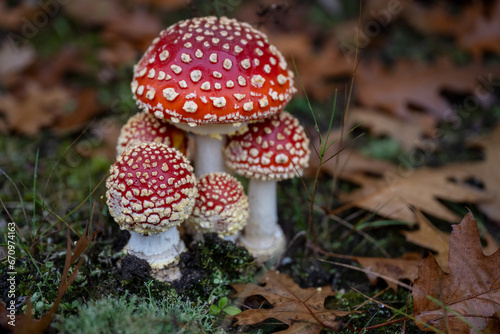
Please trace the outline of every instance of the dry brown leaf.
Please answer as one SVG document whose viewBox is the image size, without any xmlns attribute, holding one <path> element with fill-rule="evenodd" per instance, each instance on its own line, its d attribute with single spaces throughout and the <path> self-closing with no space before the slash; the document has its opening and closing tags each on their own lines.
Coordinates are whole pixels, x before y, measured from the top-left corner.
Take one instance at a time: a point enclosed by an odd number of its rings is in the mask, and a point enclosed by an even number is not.
<svg viewBox="0 0 500 334">
<path fill-rule="evenodd" d="M 173 10 L 175 10 L 180 9 L 189 5 L 191 1 L 185 0 L 132 0 L 132 1 L 142 5 L 149 5 L 164 9 Z"/>
<path fill-rule="evenodd" d="M 397 292 L 398 281 L 403 280 L 408 280 L 412 282 L 417 278 L 417 265 L 421 262 L 422 258 L 419 254 L 411 253 L 407 254 L 400 258 L 382 258 L 360 257 L 356 256 L 352 258 L 359 263 L 363 268 L 370 272 L 364 272 L 366 273 L 371 284 L 376 284 L 379 278 L 383 279 L 387 283 L 388 287 Z"/>
<path fill-rule="evenodd" d="M 47 89 L 42 89 L 37 83 L 28 83 L 25 87 L 24 96 L 0 95 L 0 113 L 5 116 L 7 125 L 10 129 L 26 135 L 34 135 L 42 128 L 53 124 L 57 116 L 62 114 L 66 105 L 71 99 L 68 91 L 61 87 L 55 87 Z"/>
<path fill-rule="evenodd" d="M 353 205 L 376 213 L 387 218 L 411 222 L 415 221 L 414 214 L 410 207 L 413 207 L 438 218 L 451 222 L 456 221 L 460 218 L 437 200 L 442 199 L 462 203 L 474 203 L 483 202 L 491 199 L 491 194 L 485 191 L 458 184 L 449 179 L 453 177 L 467 179 L 471 174 L 464 170 L 458 170 L 454 167 L 445 166 L 437 168 L 422 167 L 416 170 L 409 170 L 404 173 L 386 173 L 383 178 L 375 178 L 371 176 L 358 174 L 349 176 L 350 181 L 360 184 L 360 188 L 343 197 L 343 201 L 349 201 Z"/>
<path fill-rule="evenodd" d="M 164 27 L 159 17 L 156 15 L 151 14 L 143 10 L 136 9 L 135 11 L 125 13 L 120 16 L 108 21 L 106 28 L 107 39 L 109 40 L 109 35 L 115 36 L 115 39 L 124 39 L 135 43 L 143 49 L 145 49 L 150 45 L 152 40 L 156 37 Z"/>
<path fill-rule="evenodd" d="M 500 1 L 493 2 L 492 8 L 486 8 L 485 4 L 481 2 L 475 2 L 465 10 L 465 17 L 470 23 L 463 28 L 458 37 L 458 45 L 471 52 L 476 59 L 479 59 L 486 50 L 500 54 Z"/>
<path fill-rule="evenodd" d="M 0 28 L 7 30 L 16 30 L 20 28 L 23 24 L 23 17 L 30 17 L 36 8 L 26 0 L 22 1 L 17 5 L 10 7 L 7 1 L 0 1 Z"/>
<path fill-rule="evenodd" d="M 270 36 L 270 40 L 286 58 L 292 71 L 295 72 L 293 65 L 292 58 L 295 62 L 298 73 L 304 85 L 304 88 L 309 98 L 323 100 L 333 97 L 335 92 L 335 88 L 343 88 L 332 83 L 332 78 L 351 76 L 354 70 L 354 63 L 349 61 L 340 51 L 338 47 L 338 42 L 331 36 L 323 41 L 321 47 L 315 46 L 311 36 L 305 33 L 298 32 L 293 34 L 274 34 Z M 297 76 L 296 83 L 299 94 L 303 93 Z"/>
<path fill-rule="evenodd" d="M 500 145 L 500 124 L 498 124 L 490 135 L 484 137 L 470 142 L 471 146 L 477 146 L 484 149 L 485 160 L 477 162 L 472 162 L 453 165 L 458 172 L 465 170 L 469 174 L 451 175 L 458 181 L 465 184 L 467 180 L 473 179 L 480 180 L 485 190 L 493 194 L 492 198 L 486 201 L 481 201 L 478 205 L 481 210 L 491 219 L 500 224 L 500 171 L 498 167 L 500 164 L 500 151 L 498 148 Z"/>
<path fill-rule="evenodd" d="M 497 315 L 500 310 L 500 249 L 490 256 L 483 255 L 476 219 L 469 212 L 459 225 L 453 226 L 453 231 L 450 238 L 450 255 L 449 260 L 450 274 L 444 274 L 432 254 L 419 265 L 418 277 L 415 281 L 413 290 L 414 310 L 414 316 L 420 321 L 416 323 L 422 330 L 431 331 L 422 324 L 427 324 L 448 333 L 475 333 L 476 329 L 483 332 L 496 333 L 500 332 L 500 320 Z M 428 296 L 438 301 L 441 305 L 429 299 Z M 471 328 L 468 323 L 472 324 L 475 329 Z"/>
<path fill-rule="evenodd" d="M 413 116 L 411 120 L 404 120 L 390 116 L 380 111 L 366 108 L 354 108 L 349 111 L 345 128 L 349 129 L 359 124 L 363 128 L 368 128 L 371 133 L 376 136 L 388 136 L 398 141 L 403 149 L 409 151 L 418 147 L 424 137 L 433 137 L 435 133 L 435 121 L 430 116 L 417 114 Z"/>
<path fill-rule="evenodd" d="M 448 260 L 449 250 L 449 235 L 436 228 L 428 219 L 419 212 L 416 212 L 416 219 L 418 227 L 418 230 L 414 231 L 402 231 L 402 234 L 406 236 L 406 240 L 420 246 L 436 252 L 437 254 L 435 258 L 440 266 L 445 272 L 449 272 Z"/>
<path fill-rule="evenodd" d="M 108 24 L 112 20 L 121 19 L 125 13 L 123 6 L 118 0 L 109 0 L 105 1 L 99 0 L 88 0 L 84 1 L 69 1 L 62 7 L 67 15 L 80 23 L 90 26 L 100 26 Z"/>
<path fill-rule="evenodd" d="M 97 103 L 97 93 L 95 89 L 89 88 L 77 93 L 78 94 L 75 99 L 76 107 L 71 113 L 66 113 L 62 114 L 57 118 L 57 122 L 54 127 L 54 129 L 61 133 L 72 131 L 79 129 L 91 119 L 97 115 L 102 111 L 102 107 Z"/>
<path fill-rule="evenodd" d="M 318 333 L 324 328 L 339 330 L 343 323 L 337 318 L 351 314 L 352 312 L 333 310 L 328 310 L 324 308 L 325 298 L 336 295 L 329 286 L 318 288 L 313 288 L 301 289 L 289 276 L 280 274 L 275 271 L 269 271 L 262 277 L 261 282 L 265 284 L 264 286 L 253 284 L 233 284 L 232 286 L 237 292 L 237 297 L 244 299 L 250 296 L 259 295 L 265 298 L 273 307 L 269 309 L 247 309 L 234 317 L 238 320 L 234 325 L 248 325 L 255 324 L 270 319 L 276 319 L 288 325 L 288 329 L 279 333 Z"/>
<path fill-rule="evenodd" d="M 456 116 L 453 108 L 441 93 L 444 90 L 462 94 L 474 94 L 480 85 L 479 77 L 489 75 L 500 72 L 499 68 L 470 65 L 462 67 L 456 67 L 444 61 L 429 65 L 425 65 L 401 60 L 390 70 L 375 62 L 368 64 L 361 64 L 356 73 L 357 95 L 359 102 L 368 108 L 380 108 L 402 118 L 413 119 L 413 108 L 419 108 L 438 120 L 449 120 Z"/>
<path fill-rule="evenodd" d="M 4 84 L 8 84 L 10 76 L 17 75 L 24 70 L 31 64 L 33 63 L 36 57 L 36 53 L 32 46 L 26 45 L 18 47 L 16 49 L 11 46 L 8 42 L 4 42 L 0 48 L 0 83 Z"/>
<path fill-rule="evenodd" d="M 446 8 L 445 3 L 438 3 L 433 6 L 424 6 L 416 2 L 414 2 L 405 7 L 404 16 L 411 25 L 417 29 L 427 34 L 439 33 L 455 37 L 458 46 L 470 52 L 478 61 L 486 51 L 494 52 L 500 55 L 500 1 L 494 1 L 488 4 L 478 1 L 464 4 L 460 12 L 452 12 Z"/>
<path fill-rule="evenodd" d="M 418 2 L 415 2 L 405 7 L 404 16 L 407 22 L 413 27 L 426 34 L 434 34 L 455 35 L 460 29 L 460 27 L 463 23 L 463 18 L 461 13 L 452 13 L 446 8 L 446 4 L 443 2 L 438 2 L 433 6 L 426 6 Z"/>
</svg>

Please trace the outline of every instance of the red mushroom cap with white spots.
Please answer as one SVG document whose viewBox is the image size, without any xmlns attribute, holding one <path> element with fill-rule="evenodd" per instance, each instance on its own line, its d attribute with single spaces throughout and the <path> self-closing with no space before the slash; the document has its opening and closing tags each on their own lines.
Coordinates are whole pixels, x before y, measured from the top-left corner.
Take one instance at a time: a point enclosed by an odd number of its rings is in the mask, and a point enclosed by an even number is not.
<svg viewBox="0 0 500 334">
<path fill-rule="evenodd" d="M 112 216 L 122 229 L 144 234 L 150 234 L 164 232 L 182 223 L 192 212 L 197 192 L 195 178 L 193 174 L 193 169 L 186 158 L 177 150 L 163 144 L 151 143 L 144 143 L 127 149 L 110 168 L 110 175 L 106 181 L 107 193 L 107 203 Z"/>
<path fill-rule="evenodd" d="M 127 148 L 127 147 L 146 142 L 150 142 L 161 143 L 179 150 L 182 154 L 186 155 L 188 141 L 188 137 L 186 133 L 167 122 L 163 122 L 152 115 L 144 112 L 136 114 L 130 118 L 126 124 L 122 127 L 116 148 L 117 156 L 121 155 Z"/>
<path fill-rule="evenodd" d="M 282 111 L 295 91 L 293 84 L 293 73 L 288 70 L 286 61 L 280 52 L 268 42 L 266 35 L 254 29 L 251 25 L 227 18 L 205 17 L 184 20 L 162 31 L 144 55 L 134 70 L 134 76 L 131 87 L 139 106 L 154 114 L 157 118 L 186 123 L 192 126 L 204 124 L 238 123 L 262 119 Z"/>
<path fill-rule="evenodd" d="M 244 191 L 243 187 L 237 179 L 227 173 L 219 172 L 212 172 L 204 175 L 198 179 L 197 187 L 198 193 L 194 209 L 192 214 L 188 219 L 188 224 L 192 226 L 201 233 L 210 233 L 214 232 L 223 237 L 235 234 L 245 226 L 249 215 L 248 199 Z"/>
<path fill-rule="evenodd" d="M 228 136 L 228 143 L 225 150 L 227 165 L 237 173 L 250 178 L 262 180 L 280 180 L 292 178 L 301 173 L 308 165 L 310 152 L 309 145 L 309 140 L 303 128 L 295 117 L 285 111 L 265 120 L 250 124 L 245 132 Z"/>
</svg>

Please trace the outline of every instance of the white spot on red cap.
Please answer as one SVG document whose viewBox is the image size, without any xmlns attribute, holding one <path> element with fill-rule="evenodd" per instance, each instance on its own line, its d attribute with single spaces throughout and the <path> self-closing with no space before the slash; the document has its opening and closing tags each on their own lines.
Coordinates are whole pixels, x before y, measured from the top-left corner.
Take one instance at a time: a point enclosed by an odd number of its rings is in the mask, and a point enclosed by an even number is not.
<svg viewBox="0 0 500 334">
<path fill-rule="evenodd" d="M 249 111 L 253 110 L 253 102 L 246 102 L 245 104 L 244 102 L 243 108 L 245 111 Z"/>
<path fill-rule="evenodd" d="M 210 99 L 212 100 L 213 106 L 217 108 L 221 108 L 225 106 L 226 104 L 226 99 L 223 97 L 211 97 Z"/>
<path fill-rule="evenodd" d="M 245 59 L 240 62 L 241 66 L 245 69 L 247 69 L 251 67 L 251 64 L 249 59 Z"/>
<path fill-rule="evenodd" d="M 183 107 L 183 111 L 184 110 L 189 113 L 195 113 L 197 111 L 198 107 L 198 106 L 195 102 L 191 101 L 186 101 Z"/>
<path fill-rule="evenodd" d="M 182 72 L 182 68 L 180 66 L 173 64 L 175 65 L 171 65 L 171 67 L 172 71 L 176 74 L 180 74 Z"/>
<path fill-rule="evenodd" d="M 154 88 L 150 88 L 147 92 L 146 94 L 146 98 L 150 100 L 152 100 L 154 97 L 156 92 Z"/>
<path fill-rule="evenodd" d="M 190 76 L 192 81 L 195 82 L 199 82 L 197 81 L 201 80 L 202 76 L 202 72 L 199 70 L 195 70 L 191 72 Z"/>
<path fill-rule="evenodd" d="M 244 94 L 243 94 L 236 93 L 232 95 L 235 97 L 238 101 L 240 101 L 246 97 L 246 95 Z"/>
<path fill-rule="evenodd" d="M 232 62 L 231 60 L 226 58 L 223 63 L 223 67 L 227 70 L 230 70 L 232 66 Z"/>
<path fill-rule="evenodd" d="M 167 50 L 162 51 L 159 55 L 159 58 L 162 62 L 168 59 L 169 57 L 169 51 Z"/>
<path fill-rule="evenodd" d="M 163 80 L 166 78 L 166 73 L 163 71 L 158 71 L 157 81 L 158 80 L 160 81 Z"/>
<path fill-rule="evenodd" d="M 277 77 L 277 80 L 280 85 L 284 85 L 286 83 L 287 79 L 283 74 L 279 74 Z"/>
<path fill-rule="evenodd" d="M 207 81 L 203 83 L 200 88 L 203 90 L 210 90 L 210 83 L 211 82 Z"/>
<path fill-rule="evenodd" d="M 182 53 L 181 56 L 181 61 L 185 63 L 188 63 L 192 61 L 192 59 L 190 55 L 185 53 Z"/>
<path fill-rule="evenodd" d="M 172 101 L 180 94 L 176 92 L 175 89 L 170 87 L 163 90 L 163 94 L 165 98 L 169 101 Z"/>
<path fill-rule="evenodd" d="M 265 81 L 265 79 L 260 75 L 253 75 L 251 79 L 251 82 L 254 87 L 261 88 L 263 85 Z"/>
</svg>

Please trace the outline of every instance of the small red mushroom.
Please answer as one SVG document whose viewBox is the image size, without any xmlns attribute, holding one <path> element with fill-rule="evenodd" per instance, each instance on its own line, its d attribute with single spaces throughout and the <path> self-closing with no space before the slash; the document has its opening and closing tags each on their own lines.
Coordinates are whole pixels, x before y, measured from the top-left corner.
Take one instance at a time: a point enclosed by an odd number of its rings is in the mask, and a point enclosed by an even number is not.
<svg viewBox="0 0 500 334">
<path fill-rule="evenodd" d="M 302 174 L 303 169 L 307 167 L 310 153 L 309 146 L 309 140 L 303 128 L 295 117 L 285 111 L 265 120 L 249 125 L 248 130 L 242 133 L 228 136 L 228 143 L 225 151 L 228 167 L 243 176 L 250 178 L 248 193 L 250 212 L 248 223 L 239 242 L 244 246 L 261 262 L 280 256 L 284 252 L 285 240 L 283 232 L 277 222 L 276 181 L 292 178 Z"/>
<path fill-rule="evenodd" d="M 116 149 L 117 153 L 117 157 L 120 155 L 130 146 L 141 143 L 148 142 L 162 143 L 170 147 L 173 147 L 179 150 L 182 154 L 186 155 L 187 151 L 188 137 L 185 132 L 173 126 L 169 123 L 161 121 L 149 113 L 141 112 L 132 116 L 122 128 L 118 140 Z"/>
<path fill-rule="evenodd" d="M 148 261 L 159 279 L 169 280 L 176 279 L 180 275 L 178 270 L 170 271 L 163 268 L 172 267 L 178 262 L 180 253 L 184 251 L 185 247 L 176 227 L 189 217 L 193 209 L 197 191 L 193 169 L 186 158 L 177 150 L 163 144 L 151 143 L 145 143 L 129 147 L 110 168 L 110 174 L 106 182 L 107 190 L 106 194 L 108 207 L 111 215 L 120 228 L 130 231 L 131 236 L 126 248 L 127 252 Z"/>
<path fill-rule="evenodd" d="M 293 84 L 293 73 L 288 70 L 286 61 L 280 52 L 268 42 L 266 35 L 246 23 L 224 17 L 203 17 L 181 21 L 162 31 L 152 44 L 134 69 L 134 77 L 130 87 L 139 106 L 160 119 L 168 120 L 183 129 L 195 133 L 197 150 L 195 154 L 196 172 L 197 177 L 211 171 L 224 171 L 221 135 L 234 132 L 245 122 L 260 120 L 282 111 L 295 91 Z M 205 139 L 198 136 L 205 135 Z"/>
<path fill-rule="evenodd" d="M 213 172 L 204 175 L 198 179 L 197 187 L 198 192 L 194 209 L 192 214 L 188 219 L 187 223 L 200 233 L 217 233 L 219 237 L 234 241 L 236 237 L 246 224 L 249 215 L 248 204 L 248 200 L 243 187 L 237 179 L 227 173 L 219 172 Z"/>
</svg>

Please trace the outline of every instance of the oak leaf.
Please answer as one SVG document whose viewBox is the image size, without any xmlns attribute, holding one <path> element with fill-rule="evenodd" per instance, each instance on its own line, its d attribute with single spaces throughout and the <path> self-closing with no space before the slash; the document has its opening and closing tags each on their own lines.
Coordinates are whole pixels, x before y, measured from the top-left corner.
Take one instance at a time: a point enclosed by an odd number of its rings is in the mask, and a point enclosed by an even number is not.
<svg viewBox="0 0 500 334">
<path fill-rule="evenodd" d="M 441 93 L 445 90 L 459 94 L 474 94 L 482 84 L 479 78 L 500 72 L 500 68 L 479 66 L 474 64 L 460 67 L 453 66 L 449 61 L 443 61 L 428 65 L 401 60 L 391 69 L 385 68 L 379 63 L 361 64 L 356 73 L 358 99 L 361 104 L 370 108 L 380 108 L 406 120 L 411 120 L 414 116 L 414 108 L 422 109 L 424 113 L 431 115 L 437 120 L 451 120 L 456 117 L 454 109 Z M 482 103 L 488 102 L 478 99 Z"/>
<path fill-rule="evenodd" d="M 402 234 L 406 236 L 406 240 L 420 246 L 436 252 L 436 259 L 438 263 L 445 272 L 449 272 L 448 260 L 449 252 L 449 244 L 450 236 L 437 228 L 423 215 L 419 212 L 416 213 L 416 218 L 418 229 L 414 231 L 402 231 Z"/>
<path fill-rule="evenodd" d="M 466 179 L 472 175 L 466 170 L 445 166 L 437 168 L 422 167 L 415 170 L 398 171 L 398 173 L 386 173 L 383 178 L 378 178 L 367 175 L 357 174 L 348 176 L 350 181 L 360 184 L 360 188 L 343 197 L 343 201 L 350 201 L 351 205 L 365 209 L 391 219 L 411 222 L 415 221 L 414 213 L 411 207 L 415 208 L 441 219 L 451 222 L 457 221 L 459 217 L 444 206 L 439 199 L 463 203 L 474 203 L 483 202 L 491 199 L 492 194 L 486 191 L 469 187 L 450 180 L 451 176 Z"/>
<path fill-rule="evenodd" d="M 425 324 L 449 333 L 471 333 L 479 331 L 494 333 L 500 332 L 500 320 L 498 316 L 500 309 L 500 250 L 489 256 L 484 255 L 481 244 L 477 222 L 469 211 L 459 225 L 453 226 L 453 231 L 450 238 L 449 274 L 445 274 L 440 267 L 432 254 L 421 262 L 418 269 L 418 277 L 415 281 L 412 294 L 414 302 L 414 315 L 418 321 L 417 325 L 425 331 L 432 330 L 424 325 Z"/>
<path fill-rule="evenodd" d="M 269 271 L 260 279 L 264 286 L 257 285 L 252 283 L 246 284 L 233 284 L 232 286 L 237 292 L 237 297 L 244 299 L 250 296 L 259 295 L 265 298 L 273 307 L 269 309 L 248 309 L 234 316 L 237 320 L 236 325 L 248 325 L 255 324 L 270 319 L 276 319 L 288 325 L 288 329 L 280 333 L 318 333 L 324 328 L 339 330 L 343 323 L 337 318 L 346 316 L 352 313 L 347 311 L 329 310 L 324 308 L 325 298 L 336 295 L 329 287 L 301 289 L 289 276 L 281 274 L 275 271 Z"/>
<path fill-rule="evenodd" d="M 457 175 L 450 175 L 465 186 L 469 180 L 474 179 L 481 183 L 485 190 L 493 194 L 491 198 L 485 201 L 478 203 L 479 208 L 491 219 L 500 224 L 500 172 L 498 168 L 500 161 L 500 151 L 498 148 L 500 144 L 500 123 L 489 135 L 469 142 L 471 146 L 479 147 L 484 149 L 484 160 L 453 165 Z M 468 174 L 460 173 L 465 170 Z"/>
<path fill-rule="evenodd" d="M 435 127 L 436 123 L 434 119 L 427 115 L 414 115 L 411 121 L 406 121 L 375 109 L 363 108 L 358 108 L 360 107 L 349 110 L 345 127 L 346 129 L 350 129 L 357 125 L 363 128 L 367 128 L 369 132 L 376 136 L 388 136 L 398 141 L 402 148 L 407 151 L 418 148 L 424 137 L 435 137 Z"/>
<path fill-rule="evenodd" d="M 417 278 L 417 265 L 421 262 L 422 258 L 419 254 L 413 253 L 409 253 L 400 258 L 359 257 L 355 256 L 352 258 L 362 266 L 369 279 L 371 284 L 376 284 L 379 278 L 384 280 L 387 283 L 388 287 L 396 291 L 398 286 L 398 281 L 403 280 L 408 280 L 412 282 Z"/>
<path fill-rule="evenodd" d="M 354 63 L 349 60 L 338 48 L 338 41 L 332 36 L 328 36 L 322 39 L 320 43 L 312 40 L 309 34 L 302 32 L 298 32 L 293 34 L 272 34 L 268 37 L 272 42 L 288 61 L 290 69 L 295 73 L 294 62 L 306 93 L 310 99 L 326 100 L 334 95 L 335 88 L 344 88 L 334 84 L 332 78 L 350 77 L 354 70 Z M 296 86 L 300 95 L 303 93 L 298 77 Z M 322 44 L 318 48 L 318 44 Z"/>
<path fill-rule="evenodd" d="M 71 100 L 69 91 L 61 87 L 55 87 L 47 89 L 43 89 L 37 83 L 28 83 L 25 87 L 24 96 L 20 97 L 5 94 L 0 96 L 0 115 L 4 114 L 6 126 L 10 129 L 26 135 L 33 135 L 38 132 L 41 128 L 51 125 L 59 115 L 63 114 L 64 109 Z"/>
</svg>

